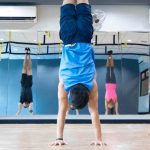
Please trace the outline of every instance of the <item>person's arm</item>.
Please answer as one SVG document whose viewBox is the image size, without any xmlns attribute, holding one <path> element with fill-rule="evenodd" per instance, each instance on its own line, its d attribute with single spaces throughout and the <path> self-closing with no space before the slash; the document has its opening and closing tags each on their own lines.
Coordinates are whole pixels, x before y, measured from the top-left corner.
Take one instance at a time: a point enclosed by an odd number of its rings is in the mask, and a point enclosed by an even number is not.
<svg viewBox="0 0 150 150">
<path fill-rule="evenodd" d="M 94 106 L 95 104 L 90 103 L 89 105 L 90 115 L 91 113 L 92 124 L 94 129 L 95 139 L 91 144 L 92 145 L 102 145 L 102 138 L 101 125 L 99 119 L 99 114 L 97 110 L 96 106 Z"/>
<path fill-rule="evenodd" d="M 33 114 L 33 103 L 31 103 L 30 102 L 29 107 L 30 114 Z"/>
<path fill-rule="evenodd" d="M 80 110 L 76 109 L 76 115 L 79 115 L 79 111 Z"/>
<path fill-rule="evenodd" d="M 115 108 L 116 114 L 119 114 L 118 107 L 118 99 L 116 99 Z"/>
<path fill-rule="evenodd" d="M 94 81 L 94 85 L 93 89 L 90 93 L 89 98 L 89 104 L 88 104 L 90 115 L 91 113 L 92 124 L 94 129 L 95 139 L 91 144 L 92 145 L 97 145 L 101 146 L 103 145 L 102 141 L 102 137 L 101 126 L 99 118 L 98 105 L 98 92 L 97 85 L 96 81 Z"/>
<path fill-rule="evenodd" d="M 22 107 L 22 103 L 19 103 L 18 106 L 18 112 L 15 114 L 18 115 L 21 113 Z"/>
<path fill-rule="evenodd" d="M 108 107 L 106 99 L 105 102 L 105 115 L 108 115 Z"/>
<path fill-rule="evenodd" d="M 67 94 L 64 90 L 64 87 L 62 83 L 59 83 L 58 90 L 59 107 L 59 108 L 57 120 L 57 133 L 56 137 L 57 136 L 55 141 L 50 144 L 52 146 L 62 145 L 66 145 L 66 141 L 65 143 L 63 138 L 64 131 L 65 121 L 66 115 L 68 108 Z"/>
<path fill-rule="evenodd" d="M 63 137 L 65 122 L 66 114 L 67 110 L 66 112 L 66 106 L 65 105 L 61 103 L 60 105 L 62 106 L 59 106 L 59 108 L 57 120 L 57 138 L 56 136 L 57 140 L 59 138 L 63 138 L 61 139 L 65 138 Z"/>
</svg>

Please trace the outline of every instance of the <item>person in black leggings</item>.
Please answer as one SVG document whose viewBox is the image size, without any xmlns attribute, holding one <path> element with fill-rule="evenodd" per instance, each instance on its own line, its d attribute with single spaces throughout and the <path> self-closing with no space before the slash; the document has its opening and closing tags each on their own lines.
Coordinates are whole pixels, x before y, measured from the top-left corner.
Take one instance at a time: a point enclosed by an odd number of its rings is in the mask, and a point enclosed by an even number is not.
<svg viewBox="0 0 150 150">
<path fill-rule="evenodd" d="M 105 88 L 106 86 L 105 101 L 105 114 L 119 114 L 118 111 L 118 102 L 116 90 L 116 79 L 114 69 L 114 62 L 112 56 L 112 51 L 109 51 L 108 53 L 108 57 L 106 65 L 107 69 L 106 77 L 106 81 Z"/>
</svg>

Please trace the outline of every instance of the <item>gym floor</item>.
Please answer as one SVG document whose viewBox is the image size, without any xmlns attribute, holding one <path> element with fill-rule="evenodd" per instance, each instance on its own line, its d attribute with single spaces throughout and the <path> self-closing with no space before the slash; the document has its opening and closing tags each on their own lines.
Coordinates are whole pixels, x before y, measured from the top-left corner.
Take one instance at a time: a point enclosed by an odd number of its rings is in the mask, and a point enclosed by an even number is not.
<svg viewBox="0 0 150 150">
<path fill-rule="evenodd" d="M 64 138 L 68 145 L 61 147 L 52 147 L 48 145 L 51 142 L 56 139 L 56 124 L 0 124 L 0 150 L 61 150 L 95 150 L 99 149 L 106 150 L 149 150 L 150 146 L 150 125 L 148 124 L 102 124 L 103 137 L 103 141 L 107 143 L 107 147 L 94 147 L 89 145 L 92 140 L 93 140 L 94 136 L 92 126 L 91 124 L 66 124 L 65 129 L 65 133 Z"/>
</svg>

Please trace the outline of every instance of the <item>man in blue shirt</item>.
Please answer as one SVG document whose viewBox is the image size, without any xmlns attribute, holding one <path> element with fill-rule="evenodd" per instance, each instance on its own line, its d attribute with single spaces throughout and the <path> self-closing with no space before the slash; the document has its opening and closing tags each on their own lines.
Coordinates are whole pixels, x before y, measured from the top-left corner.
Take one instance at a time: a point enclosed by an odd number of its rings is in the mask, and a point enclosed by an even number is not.
<svg viewBox="0 0 150 150">
<path fill-rule="evenodd" d="M 91 40 L 93 35 L 93 27 L 92 25 L 93 21 L 91 13 L 91 7 L 88 0 L 64 0 L 61 8 L 60 27 L 60 36 L 64 44 L 62 51 L 62 55 L 59 72 L 59 77 L 60 81 L 58 87 L 59 110 L 58 114 L 57 123 L 57 139 L 51 145 L 64 145 L 66 144 L 63 139 L 63 134 L 65 122 L 66 113 L 68 109 L 68 103 L 72 109 L 81 109 L 88 104 L 89 109 L 91 116 L 95 132 L 95 140 L 90 144 L 95 145 L 102 145 L 102 139 L 100 123 L 99 119 L 98 106 L 98 89 L 95 74 L 96 73 L 94 61 L 94 55 L 93 48 L 91 44 Z"/>
</svg>

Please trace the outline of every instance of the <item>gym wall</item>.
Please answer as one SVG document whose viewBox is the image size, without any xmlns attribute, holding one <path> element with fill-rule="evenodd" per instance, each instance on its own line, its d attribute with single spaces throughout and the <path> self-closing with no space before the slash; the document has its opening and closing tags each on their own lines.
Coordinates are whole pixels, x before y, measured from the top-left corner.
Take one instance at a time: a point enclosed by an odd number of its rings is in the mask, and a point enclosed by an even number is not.
<svg viewBox="0 0 150 150">
<path fill-rule="evenodd" d="M 93 10 L 98 9 L 103 10 L 106 14 L 106 18 L 102 27 L 101 31 L 149 31 L 149 6 L 147 5 L 119 5 L 119 8 L 118 5 L 93 5 L 92 8 Z M 37 8 L 38 19 L 38 23 L 36 24 L 30 23 L 32 24 L 26 23 L 25 23 L 21 25 L 18 23 L 8 23 L 10 24 L 4 23 L 0 24 L 0 29 L 3 30 L 13 30 L 18 29 L 16 30 L 33 31 L 59 31 L 59 24 L 60 10 L 60 6 L 58 5 L 38 5 Z"/>
</svg>

